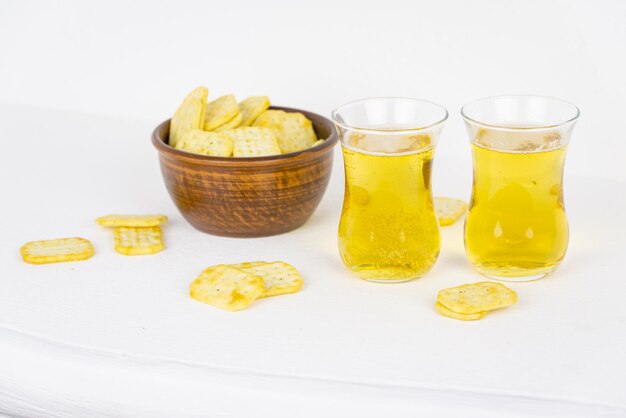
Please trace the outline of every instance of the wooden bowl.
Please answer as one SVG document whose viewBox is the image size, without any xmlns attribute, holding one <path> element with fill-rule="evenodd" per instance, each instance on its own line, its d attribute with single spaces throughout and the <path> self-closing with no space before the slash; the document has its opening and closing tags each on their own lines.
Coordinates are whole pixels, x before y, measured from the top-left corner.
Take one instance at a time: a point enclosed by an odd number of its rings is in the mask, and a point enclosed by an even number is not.
<svg viewBox="0 0 626 418">
<path fill-rule="evenodd" d="M 163 122 L 153 131 L 152 142 L 158 151 L 162 175 L 170 196 L 185 219 L 198 230 L 216 235 L 234 237 L 256 237 L 274 235 L 294 230 L 306 222 L 319 204 L 327 187 L 331 173 L 333 160 L 333 148 L 339 139 L 336 130 L 331 121 L 319 115 L 301 110 L 281 107 L 271 107 L 288 112 L 301 112 L 312 121 L 317 137 L 327 139 L 323 144 L 302 151 L 273 156 L 244 158 L 203 156 L 180 151 L 168 145 L 170 120 Z"/>
</svg>

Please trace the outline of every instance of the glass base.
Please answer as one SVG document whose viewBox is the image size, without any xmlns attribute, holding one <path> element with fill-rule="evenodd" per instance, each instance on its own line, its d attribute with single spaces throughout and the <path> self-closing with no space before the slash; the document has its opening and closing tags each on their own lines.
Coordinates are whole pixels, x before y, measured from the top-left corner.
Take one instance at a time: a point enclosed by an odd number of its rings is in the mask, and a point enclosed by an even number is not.
<svg viewBox="0 0 626 418">
<path fill-rule="evenodd" d="M 510 266 L 495 268 L 494 267 L 486 268 L 479 266 L 475 266 L 480 273 L 488 278 L 495 280 L 509 282 L 527 282 L 541 279 L 551 274 L 558 266 L 558 265 L 552 265 L 548 267 L 545 266 L 540 268 L 523 268 Z"/>
<path fill-rule="evenodd" d="M 374 283 L 378 283 L 393 284 L 410 282 L 418 279 L 422 277 L 421 276 L 403 279 L 371 279 L 358 276 L 362 279 L 366 281 Z"/>
<path fill-rule="evenodd" d="M 425 271 L 412 268 L 407 268 L 406 266 L 388 265 L 383 266 L 363 265 L 351 267 L 352 272 L 362 279 L 374 283 L 400 283 L 409 282 L 421 278 L 429 269 Z"/>
<path fill-rule="evenodd" d="M 543 278 L 549 275 L 551 271 L 545 272 L 532 275 L 524 276 L 517 276 L 513 277 L 509 276 L 503 276 L 495 275 L 484 272 L 479 272 L 488 278 L 495 280 L 509 282 L 526 282 L 535 281 Z"/>
</svg>

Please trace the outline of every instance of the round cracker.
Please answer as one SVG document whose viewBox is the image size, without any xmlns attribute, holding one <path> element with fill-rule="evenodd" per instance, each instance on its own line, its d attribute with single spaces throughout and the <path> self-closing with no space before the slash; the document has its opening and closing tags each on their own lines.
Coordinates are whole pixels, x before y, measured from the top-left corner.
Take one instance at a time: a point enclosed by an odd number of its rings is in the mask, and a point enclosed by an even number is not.
<svg viewBox="0 0 626 418">
<path fill-rule="evenodd" d="M 208 89 L 202 86 L 193 90 L 184 100 L 171 119 L 170 124 L 169 138 L 168 142 L 170 146 L 175 147 L 184 134 L 191 130 L 198 129 L 202 129 L 205 117 L 205 108 L 208 95 Z"/>
<path fill-rule="evenodd" d="M 270 107 L 270 99 L 266 96 L 252 96 L 245 99 L 239 103 L 239 109 L 243 116 L 243 120 L 240 126 L 251 126 L 258 117 Z"/>
<path fill-rule="evenodd" d="M 234 95 L 226 95 L 220 97 L 213 101 L 206 104 L 204 119 L 204 125 L 203 127 L 205 131 L 212 131 L 230 121 L 237 116 L 240 112 Z"/>
</svg>

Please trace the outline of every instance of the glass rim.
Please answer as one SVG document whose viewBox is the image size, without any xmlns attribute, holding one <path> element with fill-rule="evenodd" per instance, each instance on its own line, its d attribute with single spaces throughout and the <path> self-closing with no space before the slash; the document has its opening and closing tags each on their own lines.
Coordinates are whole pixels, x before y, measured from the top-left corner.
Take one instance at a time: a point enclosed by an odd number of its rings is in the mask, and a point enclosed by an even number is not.
<svg viewBox="0 0 626 418">
<path fill-rule="evenodd" d="M 564 126 L 575 122 L 580 116 L 580 109 L 575 105 L 568 101 L 550 96 L 534 95 L 494 95 L 473 100 L 464 104 L 461 108 L 460 113 L 462 117 L 466 122 L 470 122 L 477 125 L 492 129 L 518 131 L 546 130 Z M 492 124 L 480 121 L 476 119 L 469 117 L 466 112 L 467 107 L 481 101 L 499 99 L 501 98 L 534 98 L 555 101 L 573 108 L 574 112 L 574 116 L 570 118 L 555 124 L 549 124 L 543 125 L 539 124 L 526 126 L 515 126 L 500 124 Z"/>
<path fill-rule="evenodd" d="M 386 133 L 410 133 L 430 129 L 444 123 L 449 118 L 449 112 L 445 107 L 434 102 L 422 99 L 400 96 L 379 96 L 377 97 L 371 97 L 353 100 L 342 104 L 334 108 L 331 113 L 331 118 L 334 123 L 345 129 L 375 134 L 383 132 Z M 433 106 L 443 111 L 443 117 L 437 121 L 426 125 L 407 128 L 402 128 L 376 129 L 346 124 L 345 122 L 339 120 L 338 116 L 341 110 L 349 106 L 374 100 L 405 100 Z"/>
</svg>

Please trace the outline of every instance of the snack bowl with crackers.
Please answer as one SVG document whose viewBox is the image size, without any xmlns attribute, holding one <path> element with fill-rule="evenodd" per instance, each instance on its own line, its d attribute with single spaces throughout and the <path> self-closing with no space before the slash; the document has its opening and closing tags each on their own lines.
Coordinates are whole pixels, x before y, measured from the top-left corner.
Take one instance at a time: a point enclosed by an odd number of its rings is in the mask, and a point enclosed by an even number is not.
<svg viewBox="0 0 626 418">
<path fill-rule="evenodd" d="M 153 131 L 152 142 L 158 152 L 163 179 L 170 196 L 185 219 L 198 230 L 216 235 L 235 237 L 257 237 L 281 234 L 298 228 L 308 220 L 322 199 L 330 178 L 333 160 L 333 149 L 339 138 L 331 121 L 317 114 L 297 109 L 267 105 L 251 123 L 243 107 L 247 99 L 239 104 L 240 113 L 220 119 L 219 107 L 234 101 L 224 96 L 206 104 L 206 93 L 197 95 L 194 108 L 193 94 L 201 88 L 195 90 L 185 100 L 193 99 L 186 107 L 184 102 L 172 119 L 163 122 Z M 280 118 L 284 118 L 283 126 L 278 125 Z M 298 131 L 302 125 L 307 131 Z"/>
</svg>

